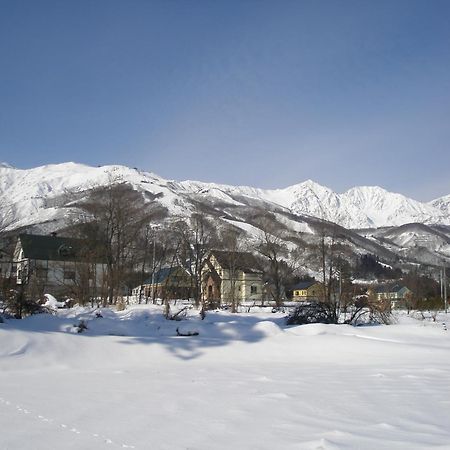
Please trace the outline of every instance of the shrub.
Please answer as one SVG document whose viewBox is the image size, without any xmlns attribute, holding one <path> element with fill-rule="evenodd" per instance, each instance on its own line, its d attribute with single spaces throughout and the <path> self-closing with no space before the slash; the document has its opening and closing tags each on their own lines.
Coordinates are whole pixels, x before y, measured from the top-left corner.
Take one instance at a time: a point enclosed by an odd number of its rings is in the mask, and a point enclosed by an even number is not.
<svg viewBox="0 0 450 450">
<path fill-rule="evenodd" d="M 333 323 L 333 319 L 328 309 L 325 304 L 317 301 L 310 301 L 306 302 L 301 302 L 292 312 L 287 319 L 287 325 L 298 325 L 316 323 L 324 323 L 326 324 Z"/>
<path fill-rule="evenodd" d="M 16 318 L 19 319 L 29 315 L 45 312 L 47 311 L 39 302 L 31 299 L 27 297 L 22 289 L 17 290 L 12 290 L 9 292 L 5 302 L 6 306 L 6 311 Z"/>
</svg>

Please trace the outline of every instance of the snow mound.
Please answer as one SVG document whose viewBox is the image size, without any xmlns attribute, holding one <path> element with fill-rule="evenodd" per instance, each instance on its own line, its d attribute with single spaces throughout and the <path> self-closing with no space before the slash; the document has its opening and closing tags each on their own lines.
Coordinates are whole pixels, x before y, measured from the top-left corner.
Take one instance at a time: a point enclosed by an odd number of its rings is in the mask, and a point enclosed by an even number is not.
<svg viewBox="0 0 450 450">
<path fill-rule="evenodd" d="M 256 332 L 261 335 L 261 334 L 265 336 L 266 337 L 270 337 L 275 336 L 281 333 L 283 333 L 283 331 L 276 323 L 269 321 L 262 321 L 257 323 L 252 327 L 252 331 Z"/>
<path fill-rule="evenodd" d="M 340 325 L 333 325 L 317 323 L 318 324 L 310 324 L 300 325 L 294 326 L 288 329 L 288 332 L 300 336 L 314 336 L 328 334 L 343 334 L 339 332 L 346 326 Z"/>
<path fill-rule="evenodd" d="M 44 304 L 44 306 L 52 309 L 63 308 L 66 306 L 65 302 L 59 302 L 53 295 L 49 294 L 45 294 L 44 296 L 46 300 L 46 301 Z"/>
</svg>

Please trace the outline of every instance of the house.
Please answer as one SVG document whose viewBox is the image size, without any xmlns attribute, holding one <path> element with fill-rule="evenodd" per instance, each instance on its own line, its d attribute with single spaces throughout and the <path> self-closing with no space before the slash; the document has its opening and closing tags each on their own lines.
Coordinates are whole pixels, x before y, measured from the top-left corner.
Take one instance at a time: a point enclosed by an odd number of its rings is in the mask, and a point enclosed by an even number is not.
<svg viewBox="0 0 450 450">
<path fill-rule="evenodd" d="M 244 301 L 262 301 L 264 292 L 263 273 L 255 256 L 249 252 L 232 252 L 215 250 L 211 252 L 207 259 L 202 271 L 202 294 L 204 298 L 221 304 L 238 303 Z"/>
<path fill-rule="evenodd" d="M 47 235 L 21 234 L 18 238 L 13 258 L 14 277 L 17 285 L 26 286 L 36 297 L 40 297 L 45 293 L 51 293 L 57 296 L 93 296 L 100 295 L 99 291 L 106 276 L 106 266 L 104 258 L 91 242 L 74 238 L 60 237 L 55 234 Z"/>
<path fill-rule="evenodd" d="M 391 305 L 392 309 L 401 307 L 405 306 L 405 304 L 412 296 L 412 291 L 405 286 L 400 284 L 388 284 L 386 285 L 381 285 L 376 288 L 373 293 L 377 301 L 389 300 Z"/>
<path fill-rule="evenodd" d="M 313 280 L 311 281 L 302 281 L 298 283 L 292 287 L 293 295 L 292 300 L 295 301 L 320 300 L 323 296 L 323 284 L 317 281 Z"/>
<path fill-rule="evenodd" d="M 147 298 L 178 299 L 187 299 L 193 296 L 193 284 L 191 276 L 186 269 L 180 266 L 172 267 L 163 268 L 155 272 L 154 277 L 147 278 L 143 283 L 143 284 L 133 289 L 133 294 L 137 297 L 141 296 Z"/>
</svg>

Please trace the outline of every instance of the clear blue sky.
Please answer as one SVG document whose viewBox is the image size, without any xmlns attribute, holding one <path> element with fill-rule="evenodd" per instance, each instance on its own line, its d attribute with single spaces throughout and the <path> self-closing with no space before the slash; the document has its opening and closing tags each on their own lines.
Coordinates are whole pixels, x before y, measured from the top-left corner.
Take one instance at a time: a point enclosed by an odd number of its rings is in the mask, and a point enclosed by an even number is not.
<svg viewBox="0 0 450 450">
<path fill-rule="evenodd" d="M 91 0 L 0 0 L 0 160 L 21 168 L 72 160 L 93 165 L 117 163 L 152 171 L 167 178 L 188 179 L 281 188 L 310 178 L 340 192 L 354 185 L 379 185 L 424 201 L 450 193 L 450 1 L 446 0 L 348 0 L 274 1 L 188 0 Z"/>
</svg>

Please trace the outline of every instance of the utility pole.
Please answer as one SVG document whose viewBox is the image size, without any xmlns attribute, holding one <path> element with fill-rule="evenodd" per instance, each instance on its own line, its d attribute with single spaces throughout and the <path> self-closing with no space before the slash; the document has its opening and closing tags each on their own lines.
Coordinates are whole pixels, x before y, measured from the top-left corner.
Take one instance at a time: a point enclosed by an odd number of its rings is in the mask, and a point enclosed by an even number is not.
<svg viewBox="0 0 450 450">
<path fill-rule="evenodd" d="M 447 286 L 446 271 L 446 267 L 444 267 L 443 272 L 443 281 L 444 303 L 444 308 L 446 315 L 447 313 L 448 307 L 447 290 Z"/>
<path fill-rule="evenodd" d="M 154 232 L 153 247 L 152 269 L 151 286 L 151 293 L 152 303 L 156 302 L 155 301 L 154 289 L 155 277 L 155 270 L 156 246 L 156 235 Z"/>
<path fill-rule="evenodd" d="M 156 244 L 157 232 L 160 228 L 161 230 L 161 225 L 156 224 L 152 226 L 151 227 L 151 228 L 153 232 L 153 245 L 152 266 L 151 287 L 151 291 L 152 303 L 155 303 L 155 299 L 156 293 L 155 284 L 156 256 Z"/>
</svg>

